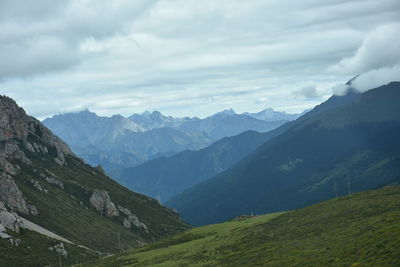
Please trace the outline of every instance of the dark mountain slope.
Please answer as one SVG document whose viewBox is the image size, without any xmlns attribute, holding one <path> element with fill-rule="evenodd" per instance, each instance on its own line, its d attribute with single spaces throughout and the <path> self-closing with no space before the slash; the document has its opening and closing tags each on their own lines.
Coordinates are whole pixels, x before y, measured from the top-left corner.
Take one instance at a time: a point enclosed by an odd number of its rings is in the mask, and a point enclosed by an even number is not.
<svg viewBox="0 0 400 267">
<path fill-rule="evenodd" d="M 148 197 L 135 193 L 118 184 L 105 175 L 101 169 L 91 167 L 75 156 L 64 142 L 53 134 L 37 120 L 25 114 L 24 110 L 18 107 L 12 99 L 1 96 L 0 101 L 0 237 L 10 242 L 2 242 L 1 251 L 14 255 L 18 255 L 19 251 L 14 245 L 19 236 L 16 227 L 23 228 L 28 225 L 22 222 L 26 219 L 74 243 L 105 253 L 118 251 L 122 245 L 126 248 L 139 246 L 144 242 L 149 242 L 153 240 L 188 228 L 173 211 L 159 205 L 157 201 Z M 30 242 L 38 238 L 27 236 L 22 241 L 23 247 L 29 247 Z M 7 235 L 3 235 L 2 227 L 5 227 Z M 117 235 L 121 236 L 119 244 Z M 40 265 L 37 261 L 31 264 Z"/>
<path fill-rule="evenodd" d="M 208 147 L 197 151 L 185 151 L 167 158 L 163 157 L 149 161 L 137 167 L 125 169 L 120 176 L 120 181 L 125 185 L 135 191 L 154 197 L 163 202 L 190 187 L 207 179 L 228 168 L 253 151 L 269 137 L 264 134 L 249 131 L 236 136 L 224 138 Z"/>
<path fill-rule="evenodd" d="M 386 86 L 371 90 L 345 104 L 324 112 L 309 113 L 296 121 L 289 130 L 265 143 L 253 153 L 230 169 L 204 183 L 189 189 L 166 204 L 177 209 L 188 222 L 195 224 L 204 224 L 223 221 L 244 213 L 254 212 L 263 213 L 297 208 L 352 191 L 358 191 L 383 185 L 400 180 L 400 140 L 396 137 L 400 132 L 400 83 L 394 82 Z"/>
</svg>

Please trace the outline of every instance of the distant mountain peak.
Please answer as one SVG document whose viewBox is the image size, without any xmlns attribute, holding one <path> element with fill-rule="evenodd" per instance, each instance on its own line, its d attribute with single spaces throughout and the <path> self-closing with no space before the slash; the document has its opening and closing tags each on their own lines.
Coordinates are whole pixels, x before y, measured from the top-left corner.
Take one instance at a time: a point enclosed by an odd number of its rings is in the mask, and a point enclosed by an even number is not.
<svg viewBox="0 0 400 267">
<path fill-rule="evenodd" d="M 72 113 L 79 114 L 83 114 L 94 115 L 98 116 L 97 115 L 96 113 L 91 111 L 87 108 L 84 109 L 80 111 L 74 112 Z"/>
<path fill-rule="evenodd" d="M 217 113 L 215 115 L 230 116 L 236 115 L 236 112 L 231 108 L 229 109 L 227 109 Z"/>
<path fill-rule="evenodd" d="M 271 108 L 266 108 L 259 112 L 255 113 L 250 113 L 246 112 L 242 114 L 261 120 L 268 121 L 289 121 L 297 119 L 301 114 L 292 114 L 284 112 L 277 111 Z"/>
<path fill-rule="evenodd" d="M 155 115 L 164 115 L 162 113 L 156 110 L 157 111 L 153 111 L 152 114 Z"/>
</svg>

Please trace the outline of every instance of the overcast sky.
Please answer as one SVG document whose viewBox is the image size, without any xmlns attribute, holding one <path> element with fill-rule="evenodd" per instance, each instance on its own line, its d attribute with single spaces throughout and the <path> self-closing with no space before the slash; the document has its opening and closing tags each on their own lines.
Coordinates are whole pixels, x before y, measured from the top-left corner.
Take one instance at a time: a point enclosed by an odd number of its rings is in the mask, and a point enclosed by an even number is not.
<svg viewBox="0 0 400 267">
<path fill-rule="evenodd" d="M 101 115 L 121 114 L 125 116 L 147 110 L 158 110 L 172 116 L 205 116 L 232 107 L 238 112 L 253 112 L 269 107 L 286 112 L 298 112 L 316 105 L 334 93 L 342 93 L 344 83 L 355 75 L 360 74 L 354 85 L 360 90 L 366 90 L 393 80 L 400 80 L 400 0 L 234 0 L 121 0 L 117 1 L 103 0 L 37 0 L 33 1 L 0 0 L 0 93 L 13 97 L 28 113 L 42 119 L 53 114 L 77 111 L 87 108 Z"/>
</svg>

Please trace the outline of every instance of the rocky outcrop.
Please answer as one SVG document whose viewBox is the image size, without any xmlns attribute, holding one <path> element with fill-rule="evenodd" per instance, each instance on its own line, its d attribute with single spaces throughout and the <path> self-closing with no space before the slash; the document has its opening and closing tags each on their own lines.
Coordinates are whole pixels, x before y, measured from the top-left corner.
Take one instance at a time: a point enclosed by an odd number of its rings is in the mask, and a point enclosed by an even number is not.
<svg viewBox="0 0 400 267">
<path fill-rule="evenodd" d="M 21 218 L 16 214 L 14 213 L 8 212 L 6 207 L 3 202 L 0 201 L 0 238 L 5 239 L 7 239 L 10 243 L 14 245 L 18 245 L 19 244 L 19 240 L 14 240 L 12 236 L 11 235 L 7 233 L 7 229 L 17 233 L 19 233 L 21 227 L 23 227 L 23 222 Z"/>
<path fill-rule="evenodd" d="M 27 115 L 24 110 L 17 105 L 13 99 L 4 96 L 0 96 L 0 155 L 21 160 L 26 164 L 30 164 L 31 162 L 26 156 L 23 150 L 33 153 L 49 153 L 49 147 L 55 148 L 56 156 L 54 160 L 57 164 L 64 165 L 66 164 L 65 157 L 67 155 L 73 155 L 73 154 L 67 145 L 60 139 L 33 117 Z M 30 139 L 37 140 L 32 142 Z"/>
<path fill-rule="evenodd" d="M 118 209 L 122 214 L 126 216 L 123 220 L 123 224 L 125 228 L 130 229 L 131 229 L 132 225 L 136 226 L 135 227 L 144 229 L 147 233 L 148 231 L 148 229 L 146 225 L 139 220 L 139 218 L 128 209 L 119 205 L 118 208 Z"/>
<path fill-rule="evenodd" d="M 53 184 L 61 188 L 62 189 L 64 189 L 64 185 L 63 182 L 62 182 L 59 180 L 55 178 L 51 177 L 45 177 L 45 179 L 48 183 Z"/>
<path fill-rule="evenodd" d="M 26 157 L 26 155 L 23 150 L 20 149 L 18 142 L 20 141 L 12 140 L 8 142 L 7 143 L 3 142 L 0 143 L 0 157 L 3 158 L 7 158 L 20 160 L 22 163 L 29 166 L 32 163 L 31 160 Z M 1 137 L 0 135 L 0 139 L 1 141 Z"/>
<path fill-rule="evenodd" d="M 22 193 L 9 175 L 3 172 L 1 173 L 0 174 L 0 199 L 6 206 L 12 210 L 14 210 L 27 214 L 29 213 L 29 209 L 25 200 L 22 195 Z"/>
<path fill-rule="evenodd" d="M 18 187 L 13 180 L 11 176 L 3 172 L 0 172 L 0 199 L 9 209 L 17 211 L 22 213 L 27 214 L 37 215 L 38 213 L 37 208 L 32 205 L 27 204 L 21 192 Z"/>
<path fill-rule="evenodd" d="M 0 224 L 4 226 L 4 227 L 13 231 L 17 233 L 19 233 L 20 229 L 23 225 L 23 223 L 19 216 L 15 213 L 13 213 L 6 211 L 0 211 Z"/>
<path fill-rule="evenodd" d="M 64 243 L 59 243 L 54 245 L 50 247 L 49 246 L 49 250 L 54 251 L 58 254 L 64 257 L 65 258 L 69 257 L 68 256 L 68 253 L 64 246 Z"/>
<path fill-rule="evenodd" d="M 1 223 L 0 225 L 0 238 L 3 239 L 8 239 L 12 238 L 12 236 L 8 234 L 7 235 L 6 229 Z"/>
<path fill-rule="evenodd" d="M 99 212 L 103 215 L 104 214 L 109 217 L 116 216 L 120 215 L 115 205 L 111 200 L 110 196 L 106 190 L 98 190 L 96 189 L 93 193 L 90 198 L 90 202 L 93 207 Z"/>
<path fill-rule="evenodd" d="M 11 175 L 15 175 L 17 174 L 18 166 L 17 168 L 9 162 L 4 158 L 0 157 L 0 170 L 2 170 L 8 174 Z"/>
<path fill-rule="evenodd" d="M 29 179 L 29 181 L 35 189 L 41 192 L 45 192 L 44 193 L 48 194 L 48 190 L 42 187 L 40 183 L 37 181 L 33 179 Z"/>
</svg>

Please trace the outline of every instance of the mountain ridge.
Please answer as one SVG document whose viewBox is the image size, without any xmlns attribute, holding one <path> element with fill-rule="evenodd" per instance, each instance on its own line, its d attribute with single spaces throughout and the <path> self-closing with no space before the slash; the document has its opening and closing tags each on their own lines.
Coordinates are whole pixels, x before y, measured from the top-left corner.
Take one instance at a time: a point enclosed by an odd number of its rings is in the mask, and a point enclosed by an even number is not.
<svg viewBox="0 0 400 267">
<path fill-rule="evenodd" d="M 333 97 L 327 101 L 327 105 L 322 104 L 287 126 L 287 130 L 263 144 L 257 150 L 228 170 L 190 189 L 166 203 L 170 207 L 177 209 L 188 222 L 195 224 L 206 224 L 226 220 L 240 213 L 247 213 L 253 211 L 263 213 L 296 208 L 323 200 L 333 196 L 335 184 L 339 195 L 348 191 L 348 180 L 351 179 L 351 190 L 363 190 L 394 181 L 400 177 L 399 156 L 395 149 L 400 145 L 394 135 L 400 131 L 399 125 L 400 113 L 398 102 L 400 98 L 400 82 L 395 82 L 353 97 Z M 381 181 L 374 179 L 374 175 L 381 175 Z M 338 99 L 341 104 L 336 105 L 333 99 Z M 352 177 L 348 178 L 346 173 L 351 173 Z"/>
<path fill-rule="evenodd" d="M 196 151 L 187 150 L 168 157 L 161 157 L 154 159 L 135 167 L 124 169 L 119 178 L 122 184 L 135 191 L 148 195 L 157 199 L 162 203 L 179 193 L 188 188 L 207 179 L 231 166 L 235 163 L 254 150 L 268 138 L 268 135 L 252 131 L 248 131 L 236 136 L 223 138 L 207 147 Z"/>
<path fill-rule="evenodd" d="M 127 118 L 120 115 L 115 115 L 111 117 L 102 117 L 88 110 L 79 112 L 58 115 L 45 119 L 43 123 L 64 139 L 78 155 L 94 166 L 101 164 L 108 174 L 112 175 L 117 181 L 121 172 L 124 168 L 135 167 L 147 161 L 163 156 L 169 156 L 187 150 L 199 150 L 222 138 L 235 135 L 248 130 L 254 130 L 264 132 L 277 127 L 286 122 L 285 120 L 273 121 L 264 121 L 242 114 L 237 114 L 232 110 L 224 115 L 218 113 L 203 119 L 186 117 L 182 118 L 175 118 L 171 116 L 166 116 L 157 111 L 134 114 Z"/>
</svg>

